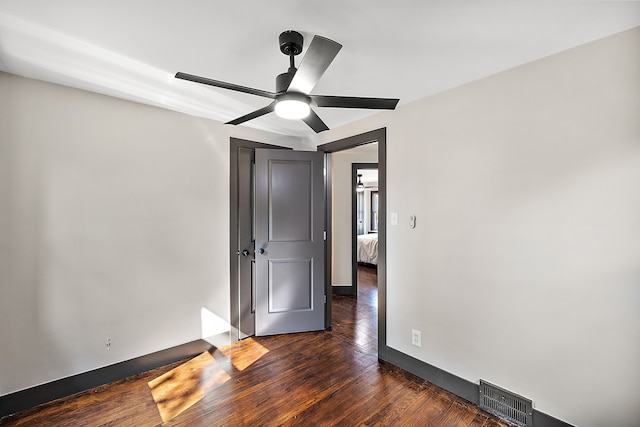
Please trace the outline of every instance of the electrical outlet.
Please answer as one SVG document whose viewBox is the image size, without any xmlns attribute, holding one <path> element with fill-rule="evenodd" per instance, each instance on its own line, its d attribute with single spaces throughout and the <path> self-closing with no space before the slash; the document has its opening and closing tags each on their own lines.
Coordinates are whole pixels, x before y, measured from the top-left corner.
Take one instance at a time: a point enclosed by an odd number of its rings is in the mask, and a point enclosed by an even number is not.
<svg viewBox="0 0 640 427">
<path fill-rule="evenodd" d="M 422 347 L 421 342 L 421 331 L 420 331 L 413 329 L 412 330 L 412 344 L 418 347 Z"/>
</svg>

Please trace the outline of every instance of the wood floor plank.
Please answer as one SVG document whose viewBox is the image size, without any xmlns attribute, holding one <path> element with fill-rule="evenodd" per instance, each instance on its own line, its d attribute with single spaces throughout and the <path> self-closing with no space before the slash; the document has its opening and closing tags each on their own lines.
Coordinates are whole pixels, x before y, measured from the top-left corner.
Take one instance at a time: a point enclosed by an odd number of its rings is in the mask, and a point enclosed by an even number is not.
<svg viewBox="0 0 640 427">
<path fill-rule="evenodd" d="M 161 419 L 162 408 L 155 403 L 149 384 L 164 384 L 166 377 L 178 382 L 180 375 L 162 376 L 170 371 L 191 366 L 195 362 L 184 360 L 110 384 L 39 406 L 0 420 L 2 426 L 196 426 L 443 426 L 505 427 L 509 424 L 484 412 L 468 402 L 390 364 L 377 360 L 377 276 L 375 268 L 359 267 L 358 297 L 334 296 L 332 300 L 333 328 L 329 331 L 251 338 L 211 351 L 209 359 L 203 356 L 192 375 L 186 374 L 184 384 L 179 384 L 173 393 L 166 390 L 160 400 L 177 401 L 179 409 Z"/>
</svg>

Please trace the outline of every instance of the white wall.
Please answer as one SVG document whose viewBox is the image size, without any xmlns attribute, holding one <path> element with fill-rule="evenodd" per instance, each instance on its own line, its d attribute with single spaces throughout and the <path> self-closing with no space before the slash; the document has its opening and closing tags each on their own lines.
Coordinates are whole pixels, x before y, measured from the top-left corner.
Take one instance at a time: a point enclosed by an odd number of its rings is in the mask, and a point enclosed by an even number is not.
<svg viewBox="0 0 640 427">
<path fill-rule="evenodd" d="M 351 213 L 352 203 L 352 163 L 377 163 L 377 144 L 374 148 L 365 146 L 343 151 L 332 153 L 332 246 L 332 286 L 350 286 L 352 282 L 352 219 Z"/>
<path fill-rule="evenodd" d="M 389 346 L 476 383 L 481 378 L 531 398 L 538 410 L 573 424 L 583 426 L 633 426 L 640 417 L 640 151 L 640 27 L 508 71 L 333 131 L 327 141 L 387 126 L 388 212 L 399 212 L 400 226 L 388 226 L 387 267 L 387 334 Z M 422 331 L 422 349 L 410 345 L 411 327 Z M 409 229 L 407 217 L 417 215 L 417 228 Z M 421 184 L 420 195 L 413 191 L 412 181 Z"/>
<path fill-rule="evenodd" d="M 0 395 L 129 359 L 202 338 L 201 311 L 203 307 L 227 322 L 229 317 L 229 132 L 236 136 L 290 146 L 298 140 L 221 125 L 216 122 L 78 90 L 0 73 Z M 106 338 L 112 338 L 111 350 L 106 351 Z"/>
</svg>

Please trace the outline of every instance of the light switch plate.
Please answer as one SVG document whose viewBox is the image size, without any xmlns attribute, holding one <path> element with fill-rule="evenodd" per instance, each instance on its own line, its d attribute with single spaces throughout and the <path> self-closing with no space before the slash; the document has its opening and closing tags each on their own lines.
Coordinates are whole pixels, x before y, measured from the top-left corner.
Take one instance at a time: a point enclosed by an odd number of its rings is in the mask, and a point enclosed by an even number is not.
<svg viewBox="0 0 640 427">
<path fill-rule="evenodd" d="M 396 212 L 391 212 L 390 219 L 391 217 L 391 225 L 396 226 L 398 225 L 398 213 Z"/>
</svg>

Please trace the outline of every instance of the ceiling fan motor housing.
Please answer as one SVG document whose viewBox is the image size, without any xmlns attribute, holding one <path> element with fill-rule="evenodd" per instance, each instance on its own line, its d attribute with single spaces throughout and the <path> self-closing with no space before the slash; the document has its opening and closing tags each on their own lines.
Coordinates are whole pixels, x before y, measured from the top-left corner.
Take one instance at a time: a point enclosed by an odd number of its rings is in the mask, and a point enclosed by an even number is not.
<svg viewBox="0 0 640 427">
<path fill-rule="evenodd" d="M 297 55 L 302 52 L 303 42 L 303 36 L 298 32 L 292 30 L 288 30 L 280 33 L 279 39 L 280 49 L 282 53 L 288 56 L 293 55 Z"/>
</svg>

